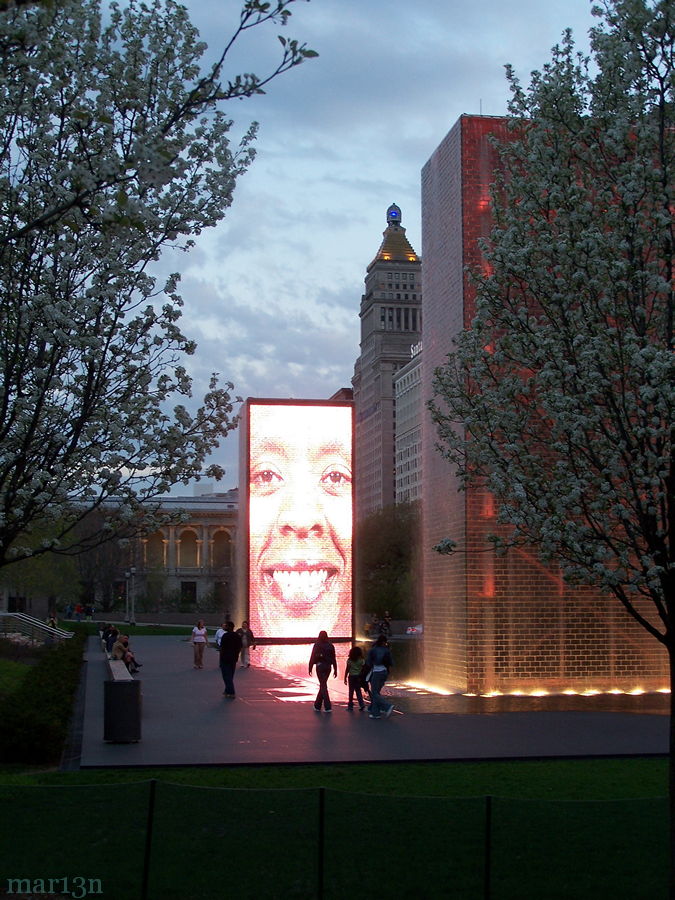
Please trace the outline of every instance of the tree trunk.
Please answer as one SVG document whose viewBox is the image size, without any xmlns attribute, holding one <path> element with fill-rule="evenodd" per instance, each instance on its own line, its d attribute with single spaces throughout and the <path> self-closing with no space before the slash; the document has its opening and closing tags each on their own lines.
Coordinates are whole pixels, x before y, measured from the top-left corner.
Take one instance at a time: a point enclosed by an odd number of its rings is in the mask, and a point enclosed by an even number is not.
<svg viewBox="0 0 675 900">
<path fill-rule="evenodd" d="M 675 900 L 675 642 L 669 641 L 667 645 L 669 658 L 670 680 L 670 710 L 668 788 L 669 830 L 669 900 Z"/>
</svg>

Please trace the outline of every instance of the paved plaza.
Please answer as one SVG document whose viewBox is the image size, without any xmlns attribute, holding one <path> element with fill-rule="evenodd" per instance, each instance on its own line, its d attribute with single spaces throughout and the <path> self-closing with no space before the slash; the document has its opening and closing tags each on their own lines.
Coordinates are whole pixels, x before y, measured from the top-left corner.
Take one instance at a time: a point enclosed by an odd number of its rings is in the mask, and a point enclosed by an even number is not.
<svg viewBox="0 0 675 900">
<path fill-rule="evenodd" d="M 96 638 L 88 639 L 80 741 L 71 753 L 69 767 L 107 767 L 365 762 L 657 755 L 668 753 L 668 695 L 537 698 L 471 698 L 460 695 L 442 697 L 391 687 L 397 711 L 388 719 L 370 720 L 367 712 L 347 711 L 341 668 L 338 679 L 330 679 L 333 713 L 315 713 L 316 679 L 289 675 L 257 666 L 254 652 L 252 668 L 236 670 L 237 700 L 225 699 L 216 651 L 208 649 L 203 670 L 194 670 L 191 643 L 178 636 L 134 637 L 133 648 L 142 664 L 142 737 L 138 743 L 116 744 L 103 742 L 103 684 L 106 677 L 105 657 Z"/>
</svg>

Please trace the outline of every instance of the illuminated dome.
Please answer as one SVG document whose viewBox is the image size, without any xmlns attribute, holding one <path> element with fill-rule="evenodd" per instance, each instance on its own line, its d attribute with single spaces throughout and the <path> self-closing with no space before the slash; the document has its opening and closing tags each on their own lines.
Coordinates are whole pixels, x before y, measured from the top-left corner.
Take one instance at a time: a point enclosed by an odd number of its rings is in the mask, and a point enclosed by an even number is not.
<svg viewBox="0 0 675 900">
<path fill-rule="evenodd" d="M 383 240 L 376 256 L 367 268 L 370 269 L 376 262 L 419 263 L 419 258 L 406 237 L 405 230 L 401 224 L 402 216 L 401 209 L 393 202 L 387 210 L 387 227 L 383 234 Z"/>
<path fill-rule="evenodd" d="M 396 204 L 392 204 L 387 211 L 387 224 L 401 224 L 401 210 Z"/>
</svg>

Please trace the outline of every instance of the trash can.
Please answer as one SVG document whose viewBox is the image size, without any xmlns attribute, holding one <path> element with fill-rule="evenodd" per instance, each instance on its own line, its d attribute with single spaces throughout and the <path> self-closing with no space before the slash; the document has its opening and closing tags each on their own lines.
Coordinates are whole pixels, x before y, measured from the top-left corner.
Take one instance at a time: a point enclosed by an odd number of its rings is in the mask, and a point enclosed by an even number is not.
<svg viewBox="0 0 675 900">
<path fill-rule="evenodd" d="M 141 741 L 141 682 L 136 680 L 122 681 L 116 681 L 111 679 L 104 681 L 104 741 L 124 743 Z"/>
</svg>

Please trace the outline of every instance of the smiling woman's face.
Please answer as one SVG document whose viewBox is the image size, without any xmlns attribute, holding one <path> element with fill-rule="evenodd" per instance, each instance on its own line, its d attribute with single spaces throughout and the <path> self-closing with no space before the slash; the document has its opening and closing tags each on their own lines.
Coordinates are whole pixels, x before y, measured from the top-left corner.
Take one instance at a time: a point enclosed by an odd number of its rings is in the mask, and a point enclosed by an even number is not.
<svg viewBox="0 0 675 900">
<path fill-rule="evenodd" d="M 334 637 L 351 635 L 352 509 L 351 409 L 347 407 L 260 405 L 251 404 L 250 411 L 249 599 L 251 627 L 254 633 L 270 637 L 314 637 L 322 628 Z"/>
</svg>

